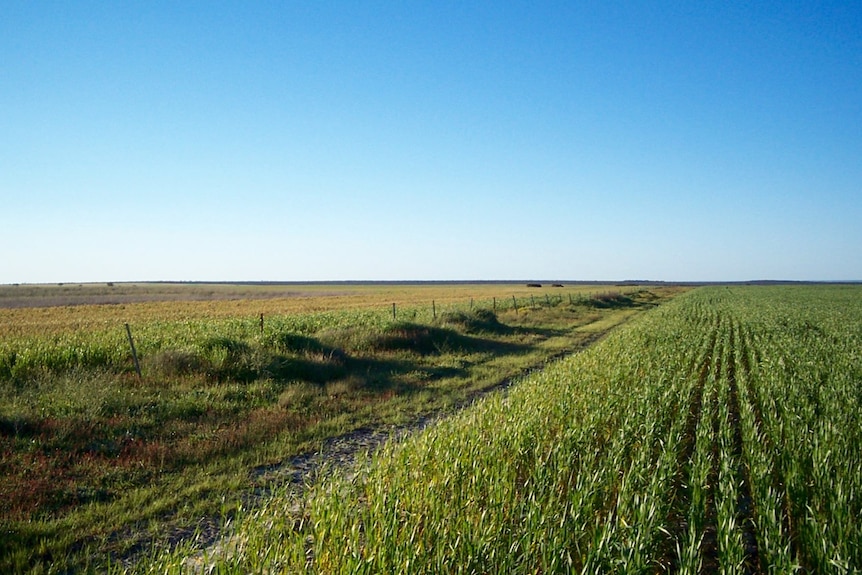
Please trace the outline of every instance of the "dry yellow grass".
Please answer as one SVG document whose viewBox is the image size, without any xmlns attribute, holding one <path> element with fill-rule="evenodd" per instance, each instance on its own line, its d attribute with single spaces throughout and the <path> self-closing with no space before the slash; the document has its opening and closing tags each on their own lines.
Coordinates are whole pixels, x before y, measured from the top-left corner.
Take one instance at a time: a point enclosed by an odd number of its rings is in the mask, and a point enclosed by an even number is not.
<svg viewBox="0 0 862 575">
<path fill-rule="evenodd" d="M 220 319 L 309 313 L 340 310 L 355 310 L 390 306 L 394 303 L 397 307 L 430 306 L 432 301 L 438 305 L 469 304 L 471 298 L 477 303 L 495 298 L 504 305 L 511 296 L 545 298 L 546 294 L 565 297 L 605 291 L 624 291 L 629 288 L 589 285 L 528 287 L 524 284 L 452 284 L 311 284 L 274 286 L 262 285 L 190 284 L 117 284 L 115 288 L 92 284 L 69 286 L 7 286 L 0 290 L 0 338 L 53 335 L 81 331 L 103 331 L 127 322 L 139 324 L 157 321 L 178 321 L 204 319 Z M 130 301 L 126 303 L 110 303 L 122 299 L 163 301 Z M 98 302 L 79 305 L 81 301 Z M 27 307 L 29 301 L 37 307 Z M 9 307 L 11 302 L 20 307 Z"/>
</svg>

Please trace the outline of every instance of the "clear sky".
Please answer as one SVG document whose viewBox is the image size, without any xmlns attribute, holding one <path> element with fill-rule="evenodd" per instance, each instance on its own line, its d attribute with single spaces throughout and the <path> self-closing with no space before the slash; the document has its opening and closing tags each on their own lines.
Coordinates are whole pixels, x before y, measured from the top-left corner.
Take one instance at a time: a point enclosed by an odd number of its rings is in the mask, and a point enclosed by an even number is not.
<svg viewBox="0 0 862 575">
<path fill-rule="evenodd" d="M 38 2 L 6 0 L 0 9 L 0 283 L 172 280 L 625 280 L 862 280 L 862 2 L 846 2 L 216 2 Z"/>
</svg>

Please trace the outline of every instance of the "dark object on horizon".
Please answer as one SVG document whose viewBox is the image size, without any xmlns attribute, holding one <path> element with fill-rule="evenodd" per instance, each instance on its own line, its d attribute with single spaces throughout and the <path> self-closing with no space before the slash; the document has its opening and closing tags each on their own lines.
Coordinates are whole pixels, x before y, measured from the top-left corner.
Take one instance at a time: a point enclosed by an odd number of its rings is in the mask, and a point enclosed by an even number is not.
<svg viewBox="0 0 862 575">
<path fill-rule="evenodd" d="M 542 284 L 536 283 L 529 283 L 528 282 L 527 287 L 532 287 L 541 288 L 542 286 Z"/>
</svg>

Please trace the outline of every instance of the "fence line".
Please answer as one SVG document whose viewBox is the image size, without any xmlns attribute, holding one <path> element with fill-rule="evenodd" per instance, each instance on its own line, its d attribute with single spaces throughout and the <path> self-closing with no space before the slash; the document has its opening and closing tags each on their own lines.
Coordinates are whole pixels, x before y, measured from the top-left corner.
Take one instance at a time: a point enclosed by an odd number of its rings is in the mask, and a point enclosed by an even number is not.
<svg viewBox="0 0 862 575">
<path fill-rule="evenodd" d="M 526 295 L 519 297 L 513 294 L 510 298 L 498 299 L 495 295 L 489 299 L 477 300 L 472 296 L 462 301 L 455 301 L 439 305 L 432 299 L 427 307 L 419 303 L 412 303 L 408 305 L 398 305 L 394 301 L 391 305 L 391 315 L 394 320 L 414 319 L 419 320 L 430 311 L 430 318 L 434 320 L 449 311 L 467 311 L 472 312 L 478 309 L 488 308 L 495 313 L 511 310 L 518 314 L 527 309 L 534 309 L 548 308 L 563 304 L 565 299 L 563 294 L 553 294 L 545 293 L 543 299 L 537 299 L 534 294 Z M 618 295 L 625 295 L 625 292 L 606 291 L 608 292 L 582 292 L 575 294 L 567 293 L 568 304 L 573 306 L 585 304 L 593 300 L 597 300 Z"/>
</svg>

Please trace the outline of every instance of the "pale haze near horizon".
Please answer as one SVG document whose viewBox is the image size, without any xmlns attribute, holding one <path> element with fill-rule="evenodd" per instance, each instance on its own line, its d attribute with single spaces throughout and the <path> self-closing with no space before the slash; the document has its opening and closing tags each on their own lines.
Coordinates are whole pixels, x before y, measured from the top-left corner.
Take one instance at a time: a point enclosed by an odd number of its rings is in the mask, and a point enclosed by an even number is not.
<svg viewBox="0 0 862 575">
<path fill-rule="evenodd" d="M 5 4 L 0 24 L 0 284 L 117 281 L 505 280 L 512 279 L 727 281 L 759 279 L 862 280 L 862 3 L 766 2 L 744 7 L 722 3 L 256 3 L 10 3 Z"/>
</svg>

